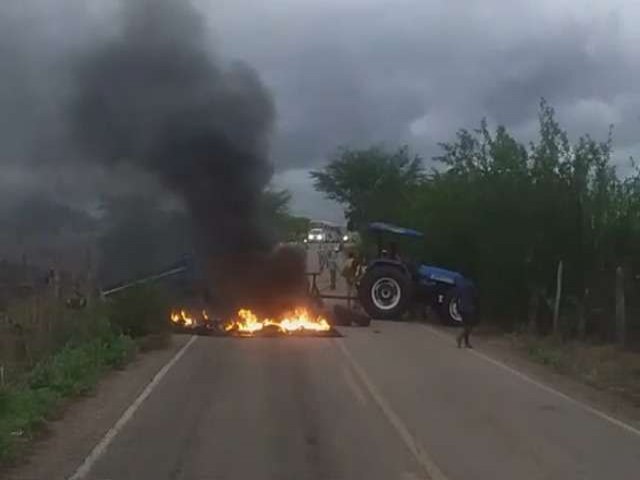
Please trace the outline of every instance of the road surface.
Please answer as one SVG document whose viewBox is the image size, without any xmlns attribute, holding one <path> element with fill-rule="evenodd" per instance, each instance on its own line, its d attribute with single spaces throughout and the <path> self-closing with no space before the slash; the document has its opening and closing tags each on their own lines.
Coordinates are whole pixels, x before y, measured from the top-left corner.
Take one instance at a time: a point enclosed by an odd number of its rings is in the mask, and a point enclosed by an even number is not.
<svg viewBox="0 0 640 480">
<path fill-rule="evenodd" d="M 264 479 L 284 480 L 319 479 L 448 479 L 452 480 L 603 479 L 640 479 L 640 432 L 602 416 L 583 405 L 532 382 L 474 352 L 455 348 L 451 339 L 424 325 L 375 322 L 371 328 L 345 328 L 340 339 L 263 338 L 243 339 L 198 337 L 189 346 L 112 438 L 85 465 L 89 480 L 199 479 L 216 480 Z"/>
</svg>

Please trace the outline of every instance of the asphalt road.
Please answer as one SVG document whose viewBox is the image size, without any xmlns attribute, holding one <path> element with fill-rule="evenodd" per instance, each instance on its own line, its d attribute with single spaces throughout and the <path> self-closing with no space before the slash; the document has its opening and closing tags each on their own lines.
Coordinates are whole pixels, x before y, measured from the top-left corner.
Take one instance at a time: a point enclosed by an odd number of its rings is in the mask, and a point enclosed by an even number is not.
<svg viewBox="0 0 640 480">
<path fill-rule="evenodd" d="M 421 324 L 375 323 L 370 328 L 343 328 L 343 339 L 293 338 L 198 338 L 172 367 L 91 466 L 87 479 L 209 479 L 213 480 L 268 479 L 411 479 L 424 478 L 465 480 L 590 479 L 640 479 L 640 433 L 608 420 L 579 404 L 494 363 L 473 352 L 455 348 L 451 339 Z"/>
</svg>

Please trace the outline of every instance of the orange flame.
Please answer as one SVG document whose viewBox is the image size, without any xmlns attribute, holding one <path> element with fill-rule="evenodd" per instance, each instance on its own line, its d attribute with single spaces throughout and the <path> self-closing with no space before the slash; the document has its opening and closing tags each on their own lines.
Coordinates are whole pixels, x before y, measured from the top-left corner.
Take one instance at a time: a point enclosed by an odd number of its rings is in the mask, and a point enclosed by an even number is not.
<svg viewBox="0 0 640 480">
<path fill-rule="evenodd" d="M 171 321 L 175 324 L 182 324 L 186 327 L 190 327 L 194 325 L 194 320 L 184 309 L 179 312 L 172 312 L 171 317 Z"/>
<path fill-rule="evenodd" d="M 242 309 L 238 311 L 238 318 L 228 323 L 225 327 L 225 332 L 235 331 L 242 334 L 246 334 L 250 335 L 260 331 L 267 327 L 274 327 L 281 333 L 289 334 L 297 332 L 325 332 L 330 330 L 331 328 L 327 320 L 319 316 L 314 319 L 305 308 L 298 308 L 292 312 L 285 314 L 278 320 L 268 319 L 270 318 L 259 319 L 255 313 L 248 309 Z"/>
</svg>

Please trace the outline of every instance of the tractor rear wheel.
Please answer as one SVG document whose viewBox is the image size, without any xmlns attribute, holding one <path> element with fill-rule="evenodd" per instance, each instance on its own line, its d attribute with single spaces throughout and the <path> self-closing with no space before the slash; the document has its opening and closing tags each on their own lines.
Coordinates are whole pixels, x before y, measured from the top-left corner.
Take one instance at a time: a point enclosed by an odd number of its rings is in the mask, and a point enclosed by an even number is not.
<svg viewBox="0 0 640 480">
<path fill-rule="evenodd" d="M 408 275 L 398 268 L 390 266 L 380 266 L 368 270 L 360 281 L 358 292 L 361 305 L 369 316 L 374 319 L 388 320 L 400 318 L 410 304 L 413 292 L 411 279 Z"/>
</svg>

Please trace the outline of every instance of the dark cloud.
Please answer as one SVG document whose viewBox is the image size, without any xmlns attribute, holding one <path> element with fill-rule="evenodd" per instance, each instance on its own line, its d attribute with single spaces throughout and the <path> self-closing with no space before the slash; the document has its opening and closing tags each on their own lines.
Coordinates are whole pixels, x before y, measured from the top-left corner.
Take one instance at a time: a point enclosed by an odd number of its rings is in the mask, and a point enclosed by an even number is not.
<svg viewBox="0 0 640 480">
<path fill-rule="evenodd" d="M 268 2 L 196 0 L 199 9 L 207 14 L 217 48 L 227 57 L 242 59 L 254 66 L 273 92 L 278 114 L 272 154 L 280 182 L 292 181 L 297 207 L 320 218 L 335 208 L 305 193 L 304 170 L 321 165 L 337 146 L 376 143 L 407 143 L 426 158 L 438 152 L 437 142 L 450 139 L 458 128 L 476 126 L 483 116 L 493 123 L 505 123 L 528 140 L 534 133 L 538 101 L 543 95 L 553 104 L 567 129 L 575 136 L 587 130 L 597 136 L 605 137 L 609 123 L 615 123 L 615 141 L 622 159 L 640 150 L 637 138 L 640 99 L 637 25 L 640 11 L 635 2 L 620 0 L 602 2 L 571 0 L 452 2 L 436 0 L 325 0 L 319 1 L 273 0 Z M 12 59 L 0 65 L 0 107 L 12 114 L 1 119 L 0 140 L 3 145 L 2 172 L 6 171 L 9 156 L 14 164 L 26 149 L 47 160 L 56 142 L 42 140 L 60 135 L 54 99 L 68 94 L 58 54 L 79 49 L 86 38 L 114 33 L 113 6 L 120 1 L 42 0 L 6 0 L 0 8 L 0 56 Z M 35 131 L 40 140 L 34 144 L 31 140 Z M 19 45 L 5 40 L 19 38 Z"/>
<path fill-rule="evenodd" d="M 241 0 L 221 6 L 217 2 L 201 0 L 211 14 L 211 22 L 229 51 L 256 64 L 274 90 L 279 112 L 276 163 L 280 170 L 318 166 L 339 144 L 394 143 L 406 142 L 427 158 L 437 152 L 437 142 L 450 139 L 459 127 L 473 127 L 485 116 L 493 123 L 501 123 L 530 134 L 529 124 L 535 120 L 540 96 L 549 99 L 570 132 L 589 126 L 594 135 L 606 135 L 609 120 L 616 120 L 616 143 L 622 147 L 638 143 L 633 137 L 637 127 L 638 89 L 635 79 L 640 71 L 637 50 L 636 26 L 640 12 L 630 0 L 596 3 L 579 0 L 528 2 L 455 2 L 403 0 L 397 2 L 348 0 L 344 1 L 300 2 L 281 0 L 264 3 L 252 19 L 240 15 L 250 2 Z"/>
<path fill-rule="evenodd" d="M 599 37 L 582 25 L 568 25 L 563 31 L 551 33 L 547 36 L 528 43 L 506 47 L 497 68 L 504 64 L 504 70 L 496 75 L 496 82 L 484 94 L 482 108 L 497 121 L 509 125 L 514 125 L 531 118 L 540 97 L 544 97 L 560 109 L 574 107 L 585 102 L 596 102 L 613 105 L 618 94 L 635 88 L 632 82 L 633 66 L 625 62 L 621 46 L 612 41 L 617 35 L 617 26 L 614 22 L 611 26 L 610 36 Z M 574 125 L 570 123 L 569 128 L 574 130 Z"/>
</svg>

